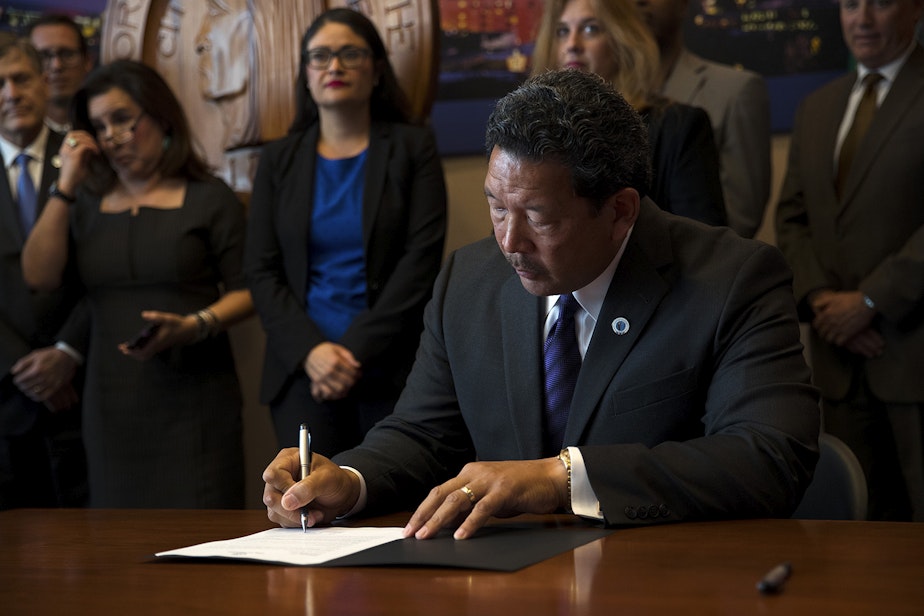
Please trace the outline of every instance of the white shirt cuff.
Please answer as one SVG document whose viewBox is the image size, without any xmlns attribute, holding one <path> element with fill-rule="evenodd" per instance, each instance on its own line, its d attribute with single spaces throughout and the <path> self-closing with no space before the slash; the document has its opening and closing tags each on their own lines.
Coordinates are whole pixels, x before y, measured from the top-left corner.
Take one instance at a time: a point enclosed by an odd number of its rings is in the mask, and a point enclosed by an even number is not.
<svg viewBox="0 0 924 616">
<path fill-rule="evenodd" d="M 359 512 L 366 507 L 367 499 L 367 488 L 363 476 L 357 469 L 346 466 L 341 466 L 341 468 L 350 472 L 356 475 L 360 482 L 361 489 L 360 494 L 354 506 L 346 513 L 338 517 L 337 519 L 341 519 L 349 517 Z"/>
<path fill-rule="evenodd" d="M 604 519 L 598 499 L 595 494 L 589 480 L 585 464 L 579 447 L 568 447 L 571 459 L 571 507 L 574 514 L 586 518 L 600 520 Z"/>
</svg>

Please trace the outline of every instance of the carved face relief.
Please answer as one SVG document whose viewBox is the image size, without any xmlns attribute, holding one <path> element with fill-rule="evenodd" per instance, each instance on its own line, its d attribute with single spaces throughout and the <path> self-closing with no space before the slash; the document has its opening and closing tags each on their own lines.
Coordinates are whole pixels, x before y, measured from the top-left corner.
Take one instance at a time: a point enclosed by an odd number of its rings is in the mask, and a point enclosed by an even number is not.
<svg viewBox="0 0 924 616">
<path fill-rule="evenodd" d="M 253 24 L 252 17 L 246 6 L 245 0 L 208 0 L 208 9 L 203 19 L 196 40 L 196 52 L 199 58 L 200 87 L 204 97 L 217 101 L 224 98 L 240 95 L 247 89 L 250 76 L 251 45 Z"/>
</svg>

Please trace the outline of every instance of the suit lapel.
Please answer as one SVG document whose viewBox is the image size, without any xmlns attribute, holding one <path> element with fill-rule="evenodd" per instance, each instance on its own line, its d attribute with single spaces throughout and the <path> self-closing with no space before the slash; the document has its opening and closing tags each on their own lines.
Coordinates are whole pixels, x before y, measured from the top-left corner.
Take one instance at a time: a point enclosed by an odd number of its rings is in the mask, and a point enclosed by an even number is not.
<svg viewBox="0 0 924 616">
<path fill-rule="evenodd" d="M 50 187 L 51 183 L 57 180 L 61 164 L 58 154 L 64 136 L 54 131 L 49 130 L 45 151 L 43 167 L 40 185 L 37 195 L 38 203 L 38 213 L 40 214 L 44 207 L 47 200 L 47 193 Z"/>
<path fill-rule="evenodd" d="M 842 77 L 840 82 L 818 102 L 817 108 L 832 111 L 824 114 L 823 119 L 811 117 L 810 124 L 804 126 L 805 137 L 798 142 L 802 158 L 810 168 L 805 175 L 817 178 L 819 183 L 823 183 L 830 197 L 828 202 L 831 208 L 836 208 L 838 203 L 835 185 L 836 171 L 834 156 L 838 133 L 852 87 L 856 79 L 856 73 Z M 837 215 L 835 211 L 831 211 L 832 217 Z"/>
<path fill-rule="evenodd" d="M 566 444 L 581 443 L 604 394 L 630 351 L 644 333 L 647 324 L 669 287 L 658 270 L 672 260 L 668 232 L 664 221 L 654 210 L 655 206 L 647 199 L 643 203 L 643 212 L 638 221 L 608 290 L 580 371 L 565 435 Z M 617 335 L 611 324 L 620 317 L 629 323 L 628 333 Z"/>
<path fill-rule="evenodd" d="M 688 105 L 705 85 L 705 65 L 699 58 L 684 50 L 678 58 L 675 68 L 668 80 L 669 85 L 664 90 L 664 94 Z"/>
<path fill-rule="evenodd" d="M 502 288 L 498 300 L 501 306 L 504 364 L 506 379 L 506 395 L 517 444 L 524 460 L 542 457 L 542 422 L 543 414 L 542 403 L 543 397 L 541 341 L 544 312 L 543 298 L 532 295 L 525 290 L 516 275 L 512 274 Z"/>
<path fill-rule="evenodd" d="M 910 56 L 901 70 L 873 120 L 852 164 L 842 198 L 842 204 L 846 205 L 861 185 L 869 169 L 879 157 L 880 150 L 887 145 L 899 125 L 919 102 L 924 94 L 924 50 L 919 45 Z"/>
<path fill-rule="evenodd" d="M 381 124 L 373 124 L 370 134 L 370 140 L 366 162 L 365 183 L 363 197 L 363 211 L 362 215 L 363 233 L 363 242 L 366 254 L 369 255 L 370 244 L 374 225 L 378 211 L 383 199 L 387 165 L 391 158 L 392 141 L 389 134 L 387 125 Z"/>
<path fill-rule="evenodd" d="M 291 244 L 284 247 L 284 252 L 295 257 L 285 259 L 293 271 L 291 283 L 296 286 L 297 295 L 303 302 L 307 287 L 309 259 L 308 252 L 308 240 L 310 236 L 318 135 L 318 127 L 316 123 L 312 128 L 308 130 L 296 146 L 297 150 L 293 157 L 291 166 L 286 170 L 286 177 L 279 180 L 279 185 L 291 185 L 278 200 L 279 204 L 277 225 L 289 227 L 293 229 L 303 229 L 304 233 L 283 235 L 294 238 Z"/>
<path fill-rule="evenodd" d="M 24 240 L 20 226 L 18 210 L 13 198 L 8 176 L 6 161 L 3 161 L 4 167 L 0 179 L 0 226 L 2 226 L 4 235 L 14 241 L 14 245 L 21 248 Z"/>
</svg>

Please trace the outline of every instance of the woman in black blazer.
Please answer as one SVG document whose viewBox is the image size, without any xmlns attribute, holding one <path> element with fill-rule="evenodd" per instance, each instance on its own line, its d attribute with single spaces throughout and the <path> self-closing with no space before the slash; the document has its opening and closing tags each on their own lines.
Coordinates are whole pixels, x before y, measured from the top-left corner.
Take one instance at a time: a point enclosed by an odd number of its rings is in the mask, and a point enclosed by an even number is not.
<svg viewBox="0 0 924 616">
<path fill-rule="evenodd" d="M 656 42 L 641 18 L 633 0 L 547 0 L 533 54 L 533 74 L 552 68 L 571 68 L 595 73 L 609 81 L 640 114 L 648 127 L 653 176 L 648 195 L 661 209 L 713 225 L 725 225 L 727 220 L 720 177 L 719 159 L 709 117 L 702 109 L 671 101 L 656 94 L 659 57 Z"/>
<path fill-rule="evenodd" d="M 358 443 L 371 425 L 392 411 L 413 360 L 422 326 L 422 312 L 441 262 L 446 227 L 446 194 L 442 170 L 431 131 L 413 124 L 383 43 L 373 24 L 359 12 L 336 8 L 319 16 L 304 33 L 296 93 L 297 115 L 287 136 L 264 147 L 254 184 L 245 255 L 245 271 L 267 338 L 260 400 L 270 405 L 280 446 L 296 445 L 299 423 L 309 423 L 314 449 L 329 456 Z"/>
</svg>

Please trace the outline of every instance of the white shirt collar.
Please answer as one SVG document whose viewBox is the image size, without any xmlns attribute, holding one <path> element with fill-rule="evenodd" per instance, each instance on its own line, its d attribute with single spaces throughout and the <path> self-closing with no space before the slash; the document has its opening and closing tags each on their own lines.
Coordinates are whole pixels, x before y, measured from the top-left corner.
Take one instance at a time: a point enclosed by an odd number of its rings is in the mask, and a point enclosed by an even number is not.
<svg viewBox="0 0 924 616">
<path fill-rule="evenodd" d="M 901 69 L 917 45 L 917 41 L 913 39 L 907 50 L 899 57 L 891 62 L 876 69 L 870 69 L 858 63 L 857 68 L 857 80 L 854 88 L 859 87 L 866 75 L 872 72 L 880 73 L 889 84 L 893 83 Z"/>
<path fill-rule="evenodd" d="M 49 133 L 49 129 L 43 125 L 41 130 L 37 137 L 26 148 L 22 148 L 0 136 L 0 153 L 8 170 L 15 162 L 16 157 L 23 151 L 27 152 L 33 160 L 43 165 L 44 163 L 46 146 Z"/>
<path fill-rule="evenodd" d="M 613 260 L 599 276 L 583 288 L 573 291 L 574 296 L 583 309 L 590 315 L 595 323 L 600 312 L 617 267 L 621 259 L 633 230 L 634 224 L 629 230 Z M 546 317 L 558 301 L 559 295 L 546 296 L 546 308 L 545 312 Z"/>
</svg>

